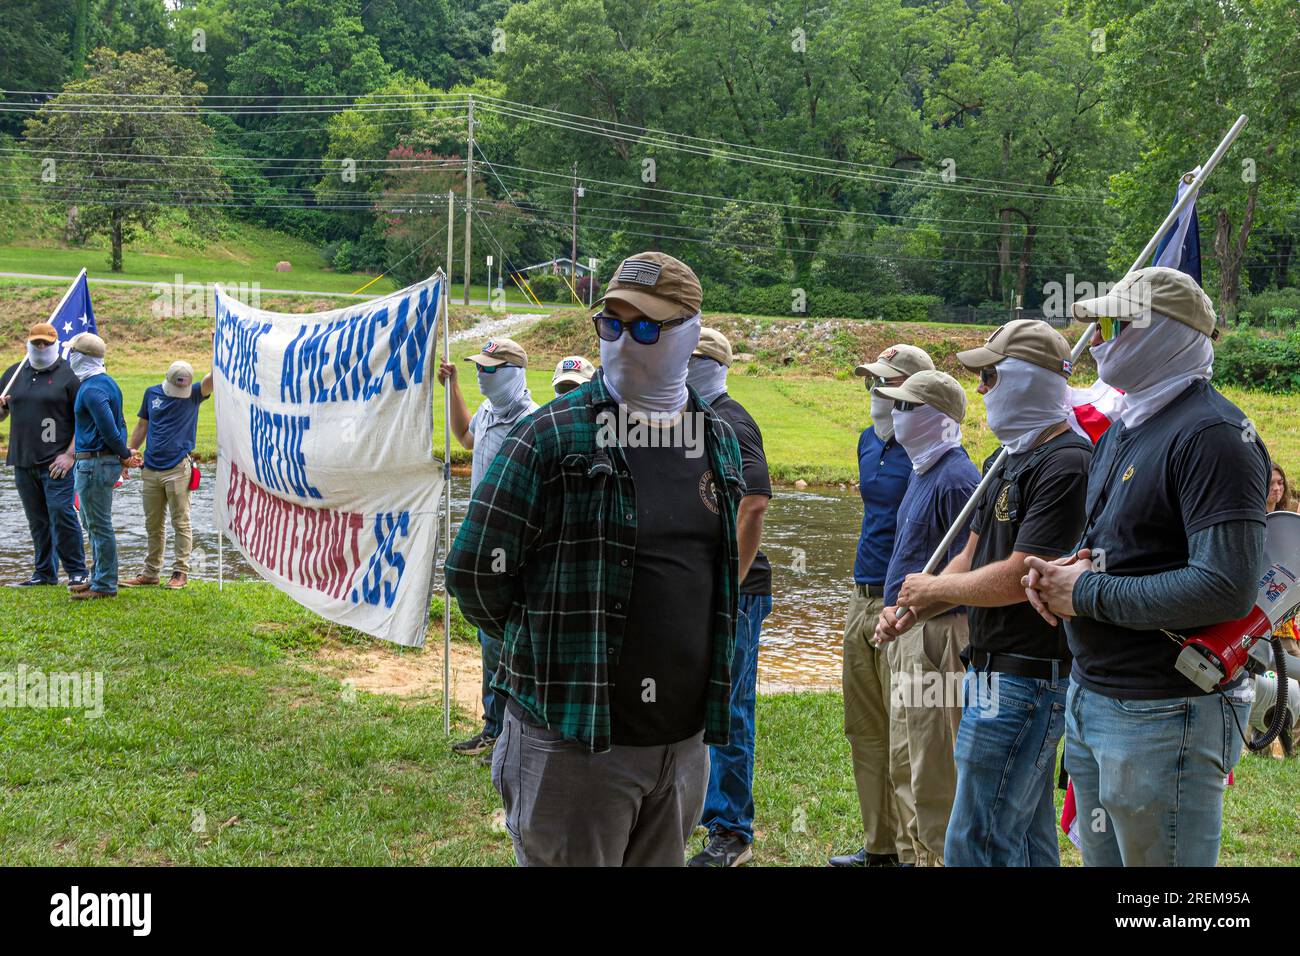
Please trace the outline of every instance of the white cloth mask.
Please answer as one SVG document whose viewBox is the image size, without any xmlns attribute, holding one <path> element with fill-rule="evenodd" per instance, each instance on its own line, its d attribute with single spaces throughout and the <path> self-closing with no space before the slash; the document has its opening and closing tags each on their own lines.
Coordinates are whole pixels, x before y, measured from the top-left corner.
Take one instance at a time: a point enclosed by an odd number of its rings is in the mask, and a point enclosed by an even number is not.
<svg viewBox="0 0 1300 956">
<path fill-rule="evenodd" d="M 102 358 L 93 357 L 77 351 L 70 351 L 68 355 L 69 366 L 80 381 L 84 381 L 92 376 L 105 373 L 105 364 Z"/>
<path fill-rule="evenodd" d="M 488 374 L 481 369 L 478 372 L 478 382 L 480 390 L 491 405 L 493 414 L 498 418 L 507 418 L 516 405 L 530 402 L 530 394 L 527 386 L 525 369 L 513 366 L 498 366 L 496 372 Z"/>
<path fill-rule="evenodd" d="M 726 392 L 728 368 L 712 358 L 692 355 L 688 361 L 687 383 L 694 388 L 706 402 L 711 402 L 720 395 Z"/>
<path fill-rule="evenodd" d="M 28 361 L 32 368 L 39 371 L 52 366 L 57 360 L 59 356 L 59 348 L 56 342 L 43 348 L 39 348 L 29 341 L 27 345 Z"/>
<path fill-rule="evenodd" d="M 615 401 L 626 406 L 629 411 L 646 415 L 673 415 L 685 407 L 688 397 L 686 383 L 689 358 L 698 344 L 701 325 L 699 312 L 685 323 L 661 331 L 659 338 L 654 344 L 646 345 L 633 340 L 630 330 L 625 330 L 617 341 L 610 342 L 600 339 L 600 354 L 607 387 Z"/>
<path fill-rule="evenodd" d="M 870 414 L 876 436 L 883 442 L 889 441 L 894 434 L 894 428 L 892 413 L 895 404 L 893 400 L 879 394 L 873 389 L 870 394 Z"/>
<path fill-rule="evenodd" d="M 1010 454 L 1017 454 L 1028 450 L 1045 430 L 1066 420 L 1068 416 L 1067 406 L 1068 384 L 1064 376 L 1023 360 L 1008 356 L 996 364 L 997 378 L 995 385 L 984 396 L 988 426 Z"/>
<path fill-rule="evenodd" d="M 961 425 L 941 411 L 929 405 L 922 405 L 905 412 L 894 409 L 892 415 L 894 430 L 897 439 L 907 452 L 916 473 L 924 473 L 948 451 L 961 445 Z"/>
<path fill-rule="evenodd" d="M 1120 417 L 1127 428 L 1134 428 L 1151 418 L 1195 381 L 1211 379 L 1214 353 L 1211 338 L 1185 324 L 1160 314 L 1154 314 L 1148 326 L 1126 326 L 1118 336 L 1091 349 L 1101 380 L 1125 393 Z"/>
</svg>

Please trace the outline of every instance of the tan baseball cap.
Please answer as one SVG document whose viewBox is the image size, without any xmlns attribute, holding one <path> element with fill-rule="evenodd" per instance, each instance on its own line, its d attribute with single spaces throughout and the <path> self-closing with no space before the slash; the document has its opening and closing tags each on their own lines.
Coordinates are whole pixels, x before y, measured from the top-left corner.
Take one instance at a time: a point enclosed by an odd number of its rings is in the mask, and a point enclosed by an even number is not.
<svg viewBox="0 0 1300 956">
<path fill-rule="evenodd" d="M 1031 319 L 1016 319 L 1005 324 L 990 334 L 983 346 L 957 353 L 956 358 L 964 366 L 973 371 L 995 365 L 1004 358 L 1014 357 L 1068 377 L 1072 369 L 1070 345 L 1063 335 L 1043 320 Z"/>
<path fill-rule="evenodd" d="M 96 358 L 104 359 L 106 353 L 106 346 L 104 340 L 94 333 L 88 332 L 83 332 L 74 337 L 69 344 L 69 349 Z"/>
<path fill-rule="evenodd" d="M 486 342 L 479 353 L 468 356 L 467 360 L 472 361 L 481 366 L 491 367 L 509 364 L 527 368 L 527 356 L 525 350 L 516 342 L 507 338 L 492 338 Z"/>
<path fill-rule="evenodd" d="M 27 340 L 28 342 L 37 341 L 45 341 L 53 343 L 58 341 L 57 331 L 52 324 L 43 322 L 31 326 Z"/>
<path fill-rule="evenodd" d="M 879 354 L 874 362 L 859 364 L 853 372 L 858 376 L 872 376 L 885 379 L 900 376 L 909 376 L 925 370 L 934 370 L 934 363 L 927 353 L 919 347 L 903 344 L 896 344 L 885 349 Z"/>
<path fill-rule="evenodd" d="M 1148 267 L 1128 274 L 1105 295 L 1076 302 L 1072 308 L 1073 318 L 1087 323 L 1100 318 L 1114 318 L 1131 321 L 1149 318 L 1152 313 L 1163 315 L 1189 326 L 1212 338 L 1217 336 L 1215 313 L 1212 301 L 1191 276 L 1179 270 L 1167 267 Z"/>
<path fill-rule="evenodd" d="M 727 337 L 718 330 L 702 326 L 698 345 L 691 355 L 712 358 L 724 366 L 729 367 L 732 362 L 733 355 L 731 345 Z"/>
<path fill-rule="evenodd" d="M 660 252 L 646 251 L 631 256 L 620 264 L 598 305 L 612 299 L 618 299 L 634 307 L 647 317 L 661 322 L 684 316 L 692 316 L 701 310 L 702 290 L 699 280 L 691 268 L 676 258 Z"/>
<path fill-rule="evenodd" d="M 557 392 L 562 393 L 591 380 L 596 370 L 594 364 L 582 356 L 575 355 L 563 357 L 557 365 L 552 381 L 552 386 Z M 560 385 L 566 385 L 569 387 L 561 389 Z"/>
<path fill-rule="evenodd" d="M 176 360 L 168 369 L 163 384 L 163 392 L 172 398 L 187 398 L 191 395 L 194 375 L 192 365 L 182 360 Z"/>
<path fill-rule="evenodd" d="M 941 371 L 930 369 L 914 373 L 902 385 L 877 387 L 876 393 L 895 400 L 930 405 L 960 423 L 964 417 L 966 406 L 966 395 L 959 383 L 950 375 Z"/>
</svg>

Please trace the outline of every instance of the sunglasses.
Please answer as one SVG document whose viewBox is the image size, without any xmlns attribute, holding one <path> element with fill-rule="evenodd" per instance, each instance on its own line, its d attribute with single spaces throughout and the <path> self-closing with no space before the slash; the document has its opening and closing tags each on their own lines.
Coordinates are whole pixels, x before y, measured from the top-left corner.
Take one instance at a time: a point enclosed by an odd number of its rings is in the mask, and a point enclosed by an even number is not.
<svg viewBox="0 0 1300 956">
<path fill-rule="evenodd" d="M 926 403 L 920 402 L 914 402 L 902 400 L 896 400 L 894 406 L 895 410 L 902 412 L 909 412 L 923 406 Z"/>
<path fill-rule="evenodd" d="M 1108 317 L 1101 317 L 1097 319 L 1097 325 L 1102 337 L 1103 341 L 1110 341 L 1116 338 L 1130 323 L 1129 321 Z"/>
<path fill-rule="evenodd" d="M 990 366 L 981 369 L 979 373 L 980 384 L 987 389 L 993 388 L 998 379 L 998 373 L 996 367 Z"/>
<path fill-rule="evenodd" d="M 481 373 L 491 375 L 496 373 L 498 369 L 516 367 L 508 363 L 503 363 L 502 365 L 492 366 L 484 366 L 480 365 L 478 369 Z"/>
<path fill-rule="evenodd" d="M 663 330 L 682 324 L 691 320 L 694 316 L 687 316 L 661 322 L 643 317 L 629 320 L 622 319 L 605 312 L 600 312 L 591 317 L 599 338 L 608 342 L 616 342 L 626 330 L 636 342 L 645 345 L 651 345 L 657 342 Z"/>
</svg>

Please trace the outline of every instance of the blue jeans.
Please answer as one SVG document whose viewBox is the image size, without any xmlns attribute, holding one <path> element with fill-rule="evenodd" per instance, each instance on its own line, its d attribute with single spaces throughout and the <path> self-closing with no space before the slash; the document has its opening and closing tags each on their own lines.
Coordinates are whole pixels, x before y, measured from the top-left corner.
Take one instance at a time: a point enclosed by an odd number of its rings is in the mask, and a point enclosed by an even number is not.
<svg viewBox="0 0 1300 956">
<path fill-rule="evenodd" d="M 1053 789 L 1057 747 L 1064 730 L 1067 674 L 1058 674 L 1055 680 L 1037 679 L 1002 673 L 978 672 L 969 668 L 964 683 L 964 708 L 954 749 L 957 772 L 956 793 L 945 838 L 944 863 L 948 866 L 1059 866 Z"/>
<path fill-rule="evenodd" d="M 118 588 L 118 570 L 115 532 L 112 521 L 112 503 L 113 487 L 121 471 L 121 464 L 116 457 L 104 457 L 76 461 L 75 466 L 75 488 L 80 501 L 81 516 L 90 540 L 93 565 L 89 582 L 92 591 L 115 594 Z"/>
<path fill-rule="evenodd" d="M 57 479 L 50 476 L 48 466 L 15 468 L 15 484 L 26 515 L 34 547 L 34 573 L 36 578 L 54 584 L 58 579 L 57 568 L 60 561 L 68 578 L 85 576 L 86 570 L 83 538 L 74 503 L 74 476 L 69 474 Z"/>
<path fill-rule="evenodd" d="M 481 647 L 482 673 L 481 693 L 484 711 L 484 725 L 483 732 L 494 739 L 500 736 L 503 723 L 503 713 L 505 705 L 505 695 L 491 688 L 491 681 L 499 665 L 503 647 L 503 642 L 489 636 L 479 628 L 478 635 Z"/>
<path fill-rule="evenodd" d="M 771 595 L 742 595 L 739 599 L 732 670 L 729 741 L 727 745 L 709 747 L 709 777 L 701 823 L 708 829 L 722 828 L 737 834 L 750 844 L 753 839 L 753 772 L 755 741 L 755 712 L 758 654 L 762 624 L 773 608 Z"/>
<path fill-rule="evenodd" d="M 1146 700 L 1115 699 L 1086 689 L 1071 681 L 1067 701 L 1065 764 L 1073 782 L 1084 865 L 1095 866 L 1215 866 L 1221 839 L 1223 800 L 1227 776 L 1240 758 L 1243 744 L 1236 723 L 1247 724 L 1249 704 L 1214 695 Z"/>
</svg>

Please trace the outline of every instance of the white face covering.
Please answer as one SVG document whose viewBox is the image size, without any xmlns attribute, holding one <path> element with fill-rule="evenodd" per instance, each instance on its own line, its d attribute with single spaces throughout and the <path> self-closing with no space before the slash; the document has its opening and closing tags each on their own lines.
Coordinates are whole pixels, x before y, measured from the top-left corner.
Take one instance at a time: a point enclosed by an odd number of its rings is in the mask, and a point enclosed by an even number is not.
<svg viewBox="0 0 1300 956">
<path fill-rule="evenodd" d="M 57 343 L 53 343 L 47 347 L 41 348 L 36 347 L 33 342 L 27 342 L 28 361 L 32 368 L 39 371 L 49 367 L 57 361 L 59 354 L 59 348 Z"/>
<path fill-rule="evenodd" d="M 889 441 L 894 434 L 894 426 L 892 416 L 894 401 L 878 394 L 873 388 L 870 393 L 870 414 L 876 436 L 883 442 Z"/>
<path fill-rule="evenodd" d="M 105 372 L 104 359 L 93 357 L 76 351 L 70 351 L 68 355 L 69 366 L 81 382 L 91 377 Z"/>
<path fill-rule="evenodd" d="M 706 402 L 711 402 L 720 395 L 726 392 L 728 368 L 712 358 L 692 355 L 688 361 L 687 383 L 694 388 Z"/>
<path fill-rule="evenodd" d="M 892 418 L 895 434 L 899 442 L 907 452 L 917 473 L 924 473 L 949 450 L 960 446 L 961 436 L 960 425 L 944 413 L 928 405 L 922 405 L 904 413 L 894 408 Z"/>
<path fill-rule="evenodd" d="M 995 386 L 984 395 L 988 426 L 1011 455 L 1029 450 L 1045 429 L 1067 420 L 1068 381 L 1061 375 L 1018 358 L 1008 357 L 996 364 L 997 376 Z"/>
<path fill-rule="evenodd" d="M 673 415 L 685 407 L 688 397 L 686 385 L 689 358 L 698 344 L 701 325 L 700 314 L 696 313 L 689 321 L 662 331 L 658 340 L 652 345 L 643 345 L 632 338 L 630 331 L 625 331 L 615 343 L 600 339 L 600 354 L 607 387 L 616 401 L 626 406 L 629 411 L 646 415 Z"/>
<path fill-rule="evenodd" d="M 1108 384 L 1125 392 L 1121 418 L 1127 428 L 1134 428 L 1151 418 L 1196 380 L 1211 378 L 1214 352 L 1210 338 L 1182 322 L 1154 313 L 1149 326 L 1127 326 L 1117 337 L 1090 350 L 1097 363 L 1100 378 Z"/>
<path fill-rule="evenodd" d="M 480 390 L 490 403 L 494 415 L 501 419 L 507 417 L 517 405 L 526 404 L 531 397 L 527 388 L 525 368 L 510 366 L 498 366 L 495 373 L 488 374 L 480 369 L 477 374 Z"/>
</svg>

